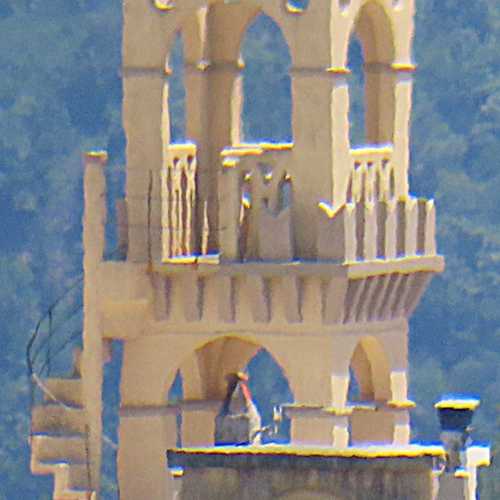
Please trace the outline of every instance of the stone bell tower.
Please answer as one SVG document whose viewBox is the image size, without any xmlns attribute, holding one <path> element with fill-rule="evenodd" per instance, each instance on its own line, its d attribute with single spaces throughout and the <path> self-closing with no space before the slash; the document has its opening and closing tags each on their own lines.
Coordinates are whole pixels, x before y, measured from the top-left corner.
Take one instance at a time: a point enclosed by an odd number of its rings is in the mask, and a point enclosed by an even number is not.
<svg viewBox="0 0 500 500">
<path fill-rule="evenodd" d="M 412 87 L 413 0 L 174 0 L 125 0 L 123 43 L 124 124 L 127 140 L 126 198 L 121 205 L 121 245 L 126 257 L 120 262 L 104 260 L 103 156 L 87 156 L 85 223 L 85 326 L 81 373 L 92 490 L 98 492 L 101 445 L 101 386 L 106 340 L 119 339 L 124 343 L 117 475 L 122 500 L 170 498 L 176 486 L 167 472 L 165 450 L 176 446 L 180 414 L 182 446 L 213 446 L 215 417 L 225 393 L 225 376 L 243 369 L 260 348 L 266 348 L 282 368 L 296 401 L 284 410 L 291 419 L 291 445 L 321 445 L 337 451 L 370 444 L 403 448 L 409 445 L 410 431 L 407 380 L 408 321 L 433 274 L 443 271 L 444 259 L 436 254 L 434 203 L 408 194 L 409 130 Z M 292 143 L 246 143 L 241 140 L 242 80 L 241 43 L 250 22 L 263 12 L 279 26 L 291 54 Z M 171 48 L 177 33 L 183 34 L 186 102 L 186 143 L 171 144 L 168 105 Z M 350 144 L 348 45 L 354 35 L 362 42 L 364 60 L 366 145 Z M 167 401 L 167 391 L 180 369 L 184 399 L 175 403 Z M 350 378 L 355 376 L 360 394 L 354 402 L 347 399 Z"/>
</svg>

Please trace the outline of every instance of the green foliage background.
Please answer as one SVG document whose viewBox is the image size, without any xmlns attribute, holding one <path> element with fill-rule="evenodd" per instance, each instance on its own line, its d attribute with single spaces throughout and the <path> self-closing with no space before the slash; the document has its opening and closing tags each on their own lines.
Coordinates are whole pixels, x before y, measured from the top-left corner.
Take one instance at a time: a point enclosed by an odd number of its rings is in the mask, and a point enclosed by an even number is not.
<svg viewBox="0 0 500 500">
<path fill-rule="evenodd" d="M 112 197 L 122 189 L 125 140 L 121 126 L 120 38 L 121 34 L 121 0 L 0 0 L 0 225 L 2 232 L 0 243 L 0 388 L 0 500 L 50 498 L 50 480 L 29 475 L 27 388 L 25 381 L 24 350 L 34 323 L 49 304 L 81 269 L 82 170 L 79 156 L 84 149 L 104 148 L 110 153 L 111 164 L 107 171 Z M 437 199 L 439 251 L 448 259 L 445 273 L 434 280 L 411 324 L 412 395 L 419 405 L 414 415 L 416 438 L 437 438 L 437 427 L 431 404 L 439 394 L 452 390 L 478 393 L 484 402 L 475 422 L 477 437 L 500 443 L 498 416 L 500 385 L 500 66 L 500 3 L 489 0 L 458 2 L 450 0 L 417 0 L 417 32 L 414 57 L 418 65 L 413 118 L 411 180 L 413 193 Z M 255 101 L 245 108 L 245 135 L 248 139 L 267 137 L 287 139 L 289 83 L 283 73 L 290 64 L 278 35 L 265 23 L 252 29 L 243 51 L 249 78 L 245 88 Z M 482 499 L 500 499 L 500 471 L 495 465 L 482 476 Z M 106 467 L 105 498 L 116 498 L 110 453 Z M 277 386 L 264 363 L 259 363 L 263 385 Z M 111 383 L 116 382 L 119 365 L 107 366 Z"/>
</svg>

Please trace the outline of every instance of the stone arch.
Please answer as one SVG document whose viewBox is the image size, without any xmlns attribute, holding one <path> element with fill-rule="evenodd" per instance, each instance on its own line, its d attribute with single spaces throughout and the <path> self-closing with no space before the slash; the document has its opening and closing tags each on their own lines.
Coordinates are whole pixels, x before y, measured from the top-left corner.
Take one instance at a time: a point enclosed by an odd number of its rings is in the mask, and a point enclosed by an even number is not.
<svg viewBox="0 0 500 500">
<path fill-rule="evenodd" d="M 182 360 L 177 371 L 182 381 L 182 399 L 170 403 L 187 403 L 196 401 L 207 408 L 212 408 L 205 416 L 205 426 L 211 426 L 215 421 L 215 414 L 226 395 L 228 374 L 238 372 L 247 372 L 250 376 L 249 386 L 255 403 L 261 415 L 262 425 L 269 426 L 273 424 L 274 407 L 294 401 L 290 382 L 283 367 L 272 353 L 261 343 L 252 338 L 232 335 L 226 335 L 207 340 L 193 347 L 191 353 Z M 191 434 L 198 424 L 199 414 L 186 414 L 177 419 L 177 435 L 192 438 Z M 277 428 L 277 434 L 272 437 L 264 435 L 262 439 L 284 442 L 288 442 L 290 438 L 290 420 L 285 416 Z M 279 379 L 285 383 L 273 388 L 264 388 L 259 373 L 265 366 L 273 374 L 272 383 L 279 383 Z M 170 387 L 170 393 L 178 378 L 178 374 Z M 183 420 L 187 420 L 187 427 L 183 430 Z M 167 380 L 171 381 L 171 373 Z M 179 443 L 184 440 L 179 437 Z M 269 361 L 273 366 L 269 366 Z"/>
<path fill-rule="evenodd" d="M 189 94 L 186 82 L 186 73 L 201 64 L 205 58 L 206 45 L 204 37 L 206 16 L 201 14 L 197 15 L 189 13 L 177 24 L 173 30 L 169 30 L 164 42 L 165 55 L 164 60 L 164 66 L 167 77 L 163 88 L 162 111 L 162 140 L 165 147 L 171 143 L 185 142 L 187 135 L 187 107 L 189 99 L 194 98 Z M 174 104 L 176 109 L 171 109 Z"/>
<path fill-rule="evenodd" d="M 351 357 L 351 368 L 359 389 L 359 399 L 363 401 L 376 401 L 383 402 L 391 399 L 391 383 L 390 362 L 382 345 L 375 337 L 368 336 L 361 339 L 356 346 Z"/>
<path fill-rule="evenodd" d="M 240 43 L 240 56 L 244 64 L 241 77 L 234 84 L 241 86 L 240 97 L 242 101 L 239 107 L 240 117 L 236 116 L 236 126 L 240 128 L 239 136 L 243 136 L 245 142 L 292 142 L 292 98 L 290 68 L 292 63 L 290 47 L 280 24 L 271 16 L 261 9 L 247 24 Z M 266 62 L 264 55 L 269 51 L 284 53 L 286 57 Z M 259 119 L 252 121 L 250 117 L 253 109 Z M 259 74 L 261 78 L 256 78 L 254 74 Z"/>
<path fill-rule="evenodd" d="M 365 60 L 368 62 L 385 62 L 391 64 L 394 60 L 396 51 L 395 44 L 395 36 L 391 16 L 384 4 L 378 0 L 365 0 L 360 6 L 359 10 L 353 18 L 349 31 L 352 34 L 356 33 L 360 39 L 364 47 L 365 53 Z"/>
<path fill-rule="evenodd" d="M 175 43 L 176 38 L 179 34 L 183 37 L 185 45 L 184 49 L 186 62 L 192 65 L 197 64 L 205 59 L 207 47 L 206 40 L 206 11 L 202 9 L 198 13 L 189 12 L 179 19 L 176 25 L 165 31 L 166 36 L 163 42 L 165 69 L 168 74 L 170 68 L 169 63 L 169 56 Z"/>
<path fill-rule="evenodd" d="M 383 4 L 376 0 L 369 0 L 363 3 L 353 20 L 350 30 L 350 39 L 357 37 L 360 42 L 363 54 L 365 125 L 365 142 L 371 144 L 382 144 L 394 142 L 395 104 L 395 87 L 396 79 L 392 66 L 396 56 L 395 35 L 391 18 Z"/>
<path fill-rule="evenodd" d="M 286 370 L 270 349 L 266 349 L 266 344 L 248 336 L 234 335 L 226 335 L 206 340 L 194 347 L 190 354 L 183 359 L 178 367 L 182 375 L 185 399 L 221 400 L 225 397 L 226 385 L 225 378 L 227 374 L 244 370 L 248 364 L 260 350 L 264 349 L 269 353 L 281 370 L 285 378 L 287 378 Z M 168 383 L 172 381 L 171 373 L 168 378 Z"/>
</svg>

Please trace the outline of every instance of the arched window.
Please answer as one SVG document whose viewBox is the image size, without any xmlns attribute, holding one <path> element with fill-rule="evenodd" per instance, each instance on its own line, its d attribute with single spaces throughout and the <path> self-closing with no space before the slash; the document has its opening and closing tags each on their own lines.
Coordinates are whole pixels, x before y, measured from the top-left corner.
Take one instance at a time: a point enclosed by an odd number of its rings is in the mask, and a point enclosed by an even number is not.
<svg viewBox="0 0 500 500">
<path fill-rule="evenodd" d="M 358 123 L 351 123 L 351 143 L 378 144 L 393 143 L 394 128 L 395 98 L 395 76 L 391 67 L 395 55 L 393 34 L 390 21 L 383 7 L 379 3 L 372 0 L 362 7 L 356 19 L 349 49 L 349 59 L 348 64 L 353 74 L 352 83 L 350 88 L 351 102 L 351 114 L 350 119 Z"/>
<path fill-rule="evenodd" d="M 168 103 L 170 130 L 170 143 L 182 143 L 186 141 L 186 110 L 185 99 L 186 95 L 184 83 L 184 49 L 183 38 L 179 32 L 176 37 L 169 56 L 168 67 L 171 73 L 168 82 L 169 86 L 168 99 Z"/>
<path fill-rule="evenodd" d="M 279 26 L 268 16 L 260 14 L 248 28 L 242 44 L 241 51 L 244 64 L 243 75 L 243 94 L 242 133 L 244 142 L 290 142 L 292 138 L 292 109 L 291 82 L 289 71 L 291 60 L 288 46 Z"/>
</svg>

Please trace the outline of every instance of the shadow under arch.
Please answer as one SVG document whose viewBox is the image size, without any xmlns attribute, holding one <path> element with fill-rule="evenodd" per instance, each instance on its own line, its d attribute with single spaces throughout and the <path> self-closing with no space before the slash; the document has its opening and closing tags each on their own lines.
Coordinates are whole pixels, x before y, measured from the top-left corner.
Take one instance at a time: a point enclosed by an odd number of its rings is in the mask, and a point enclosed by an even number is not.
<svg viewBox="0 0 500 500">
<path fill-rule="evenodd" d="M 242 81 L 236 83 L 242 86 L 242 101 L 240 123 L 240 134 L 245 142 L 292 142 L 293 138 L 292 125 L 292 92 L 291 79 L 289 71 L 292 63 L 289 45 L 279 24 L 271 17 L 261 10 L 257 15 L 250 20 L 247 25 L 240 43 L 241 57 L 244 63 L 242 74 Z"/>
<path fill-rule="evenodd" d="M 351 30 L 349 53 L 353 54 L 352 46 L 354 38 L 358 40 L 362 51 L 362 65 L 355 61 L 353 65 L 354 81 L 351 96 L 362 93 L 356 91 L 355 86 L 361 84 L 364 88 L 364 103 L 357 108 L 364 107 L 364 117 L 358 115 L 350 118 L 357 119 L 364 119 L 364 143 L 371 144 L 383 144 L 392 143 L 394 138 L 395 110 L 395 86 L 396 80 L 392 65 L 395 59 L 395 37 L 391 20 L 384 7 L 376 0 L 369 0 L 363 4 L 354 20 Z"/>
<path fill-rule="evenodd" d="M 350 370 L 355 379 L 350 381 L 349 397 L 356 401 L 362 401 L 385 402 L 391 399 L 390 363 L 382 345 L 377 339 L 371 336 L 367 336 L 360 340 L 355 348 L 351 357 Z"/>
</svg>

